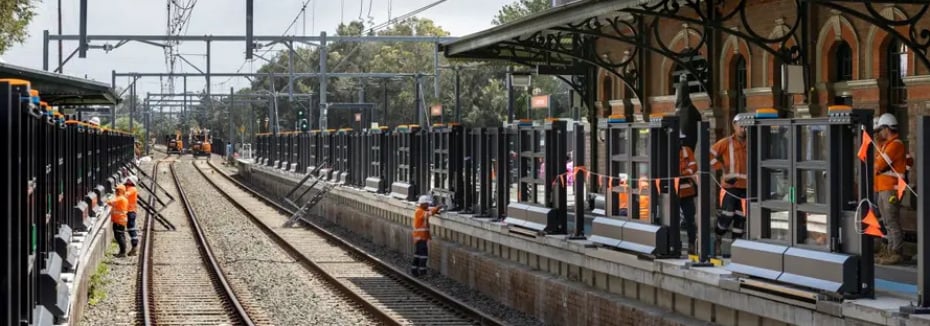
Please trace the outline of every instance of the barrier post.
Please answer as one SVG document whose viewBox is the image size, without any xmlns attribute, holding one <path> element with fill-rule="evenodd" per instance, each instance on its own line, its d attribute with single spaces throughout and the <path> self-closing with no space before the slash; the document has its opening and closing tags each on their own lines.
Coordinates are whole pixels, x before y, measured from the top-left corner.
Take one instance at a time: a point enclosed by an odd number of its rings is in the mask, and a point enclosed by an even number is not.
<svg viewBox="0 0 930 326">
<path fill-rule="evenodd" d="M 930 259 L 930 242 L 927 238 L 930 233 L 930 223 L 926 217 L 930 208 L 930 196 L 919 196 L 917 214 L 917 234 L 918 239 L 917 246 L 917 305 L 912 305 L 901 307 L 901 312 L 912 314 L 930 314 L 930 278 L 930 272 L 927 268 L 927 264 Z M 923 195 L 930 191 L 930 175 L 930 152 L 922 146 L 917 146 L 917 154 L 916 161 L 918 174 L 917 179 L 917 194 Z M 920 116 L 917 125 L 917 136 L 918 144 L 926 144 L 930 137 L 930 116 Z"/>
</svg>

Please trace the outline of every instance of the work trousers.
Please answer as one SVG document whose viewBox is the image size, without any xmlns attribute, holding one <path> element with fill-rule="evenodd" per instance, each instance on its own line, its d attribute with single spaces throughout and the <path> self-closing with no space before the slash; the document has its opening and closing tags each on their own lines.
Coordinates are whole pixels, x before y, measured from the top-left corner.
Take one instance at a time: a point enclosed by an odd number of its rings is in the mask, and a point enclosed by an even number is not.
<svg viewBox="0 0 930 326">
<path fill-rule="evenodd" d="M 900 222 L 900 202 L 897 196 L 897 191 L 893 190 L 883 191 L 878 193 L 878 204 L 881 218 L 887 232 L 888 247 L 890 251 L 900 254 L 903 244 L 903 233 Z"/>
<path fill-rule="evenodd" d="M 138 235 L 138 231 L 136 227 L 136 223 L 137 213 L 135 212 L 130 212 L 126 215 L 128 215 L 128 231 L 132 247 L 136 247 L 139 242 Z"/>
<path fill-rule="evenodd" d="M 692 245 L 696 243 L 696 234 L 695 213 L 696 215 L 695 201 L 696 195 L 691 197 L 683 198 L 680 199 L 681 220 L 680 226 L 687 231 L 688 242 Z"/>
<path fill-rule="evenodd" d="M 427 271 L 428 247 L 428 240 L 415 240 L 415 246 L 414 257 L 412 262 L 411 271 L 412 275 L 417 276 L 421 276 L 426 275 Z"/>
<path fill-rule="evenodd" d="M 742 206 L 742 200 L 746 198 L 746 189 L 728 188 L 726 191 L 722 206 L 717 216 L 716 231 L 717 238 L 719 239 L 729 231 L 731 231 L 733 239 L 740 239 L 745 231 L 746 221 L 745 213 Z"/>
<path fill-rule="evenodd" d="M 119 254 L 121 255 L 126 253 L 126 242 L 124 236 L 125 231 L 126 233 L 126 226 L 114 223 L 112 226 L 114 234 L 114 237 L 118 245 L 119 249 Z"/>
</svg>

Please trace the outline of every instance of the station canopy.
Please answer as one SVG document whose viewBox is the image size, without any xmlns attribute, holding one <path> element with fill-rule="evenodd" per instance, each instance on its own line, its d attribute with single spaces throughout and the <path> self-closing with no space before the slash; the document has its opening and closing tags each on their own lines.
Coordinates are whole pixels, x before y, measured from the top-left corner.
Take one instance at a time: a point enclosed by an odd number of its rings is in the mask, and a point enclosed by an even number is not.
<svg viewBox="0 0 930 326">
<path fill-rule="evenodd" d="M 41 99 L 50 105 L 63 107 L 72 106 L 113 105 L 119 103 L 119 97 L 113 89 L 107 84 L 75 77 L 12 65 L 0 62 L 0 78 L 11 78 L 29 80 L 32 88 L 39 91 Z"/>
<path fill-rule="evenodd" d="M 583 36 L 596 36 L 591 34 L 578 32 L 580 25 L 603 18 L 615 19 L 619 16 L 630 16 L 620 11 L 635 7 L 643 2 L 634 0 L 614 1 L 601 1 L 585 0 L 571 3 L 528 16 L 512 22 L 469 35 L 441 44 L 441 48 L 447 58 L 454 59 L 488 61 L 508 61 L 538 68 L 540 74 L 582 74 L 583 63 L 578 61 L 587 61 L 597 57 L 597 53 L 591 53 L 576 37 Z"/>
</svg>

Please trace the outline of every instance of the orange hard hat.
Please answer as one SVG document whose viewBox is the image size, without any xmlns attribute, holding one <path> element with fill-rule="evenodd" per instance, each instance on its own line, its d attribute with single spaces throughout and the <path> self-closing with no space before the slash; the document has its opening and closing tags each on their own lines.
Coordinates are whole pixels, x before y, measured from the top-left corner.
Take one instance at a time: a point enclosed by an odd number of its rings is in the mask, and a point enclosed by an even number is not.
<svg viewBox="0 0 930 326">
<path fill-rule="evenodd" d="M 121 184 L 116 186 L 116 193 L 125 192 L 126 188 L 124 185 Z"/>
</svg>

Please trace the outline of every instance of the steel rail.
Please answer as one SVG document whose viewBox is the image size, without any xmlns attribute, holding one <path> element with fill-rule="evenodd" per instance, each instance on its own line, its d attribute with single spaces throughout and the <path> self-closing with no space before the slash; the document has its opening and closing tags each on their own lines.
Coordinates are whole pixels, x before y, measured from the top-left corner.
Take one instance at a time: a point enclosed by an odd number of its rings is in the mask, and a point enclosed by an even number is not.
<svg viewBox="0 0 930 326">
<path fill-rule="evenodd" d="M 456 310 L 467 315 L 482 325 L 505 325 L 503 321 L 477 310 L 463 302 L 439 291 L 426 283 L 409 275 L 405 272 L 379 258 L 375 257 L 344 239 L 318 225 L 305 221 L 301 221 L 309 226 L 311 230 L 329 240 L 333 243 L 359 257 L 389 274 L 396 280 L 409 285 L 417 290 L 423 291 L 427 296 L 431 297 Z M 283 214 L 290 216 L 295 212 L 288 208 L 240 182 L 216 166 L 212 161 L 208 161 L 209 165 L 227 180 Z M 250 213 L 247 213 L 257 224 L 282 242 L 287 243 L 284 239 L 277 235 Z M 197 170 L 217 189 L 232 201 L 232 197 L 223 190 L 199 168 Z M 244 211 L 248 211 L 240 203 L 233 201 L 235 205 Z"/>
</svg>

